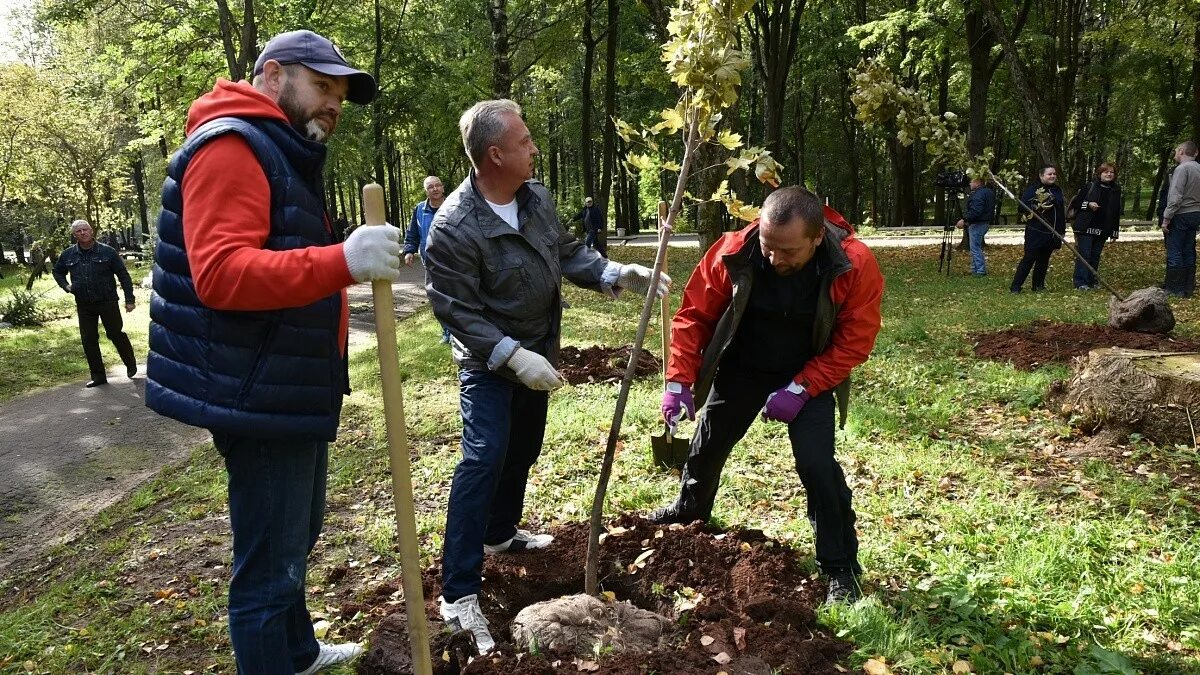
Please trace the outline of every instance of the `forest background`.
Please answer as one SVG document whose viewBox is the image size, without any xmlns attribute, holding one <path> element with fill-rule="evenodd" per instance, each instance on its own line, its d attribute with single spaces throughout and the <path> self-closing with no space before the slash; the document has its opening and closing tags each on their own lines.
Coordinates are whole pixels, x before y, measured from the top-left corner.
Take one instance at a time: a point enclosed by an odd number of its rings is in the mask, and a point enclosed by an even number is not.
<svg viewBox="0 0 1200 675">
<path fill-rule="evenodd" d="M 609 214 L 609 226 L 632 232 L 652 227 L 656 202 L 673 188 L 676 148 L 665 142 L 658 157 L 622 142 L 615 120 L 651 123 L 678 98 L 660 62 L 672 6 L 662 0 L 573 0 L 556 4 L 529 0 L 364 0 L 349 2 L 310 0 L 34 0 L 9 10 L 7 61 L 0 63 L 0 254 L 25 256 L 25 247 L 42 241 L 51 250 L 66 244 L 68 222 L 82 216 L 130 246 L 151 236 L 166 162 L 182 140 L 187 107 L 219 78 L 246 79 L 264 41 L 284 29 L 309 28 L 333 38 L 354 65 L 374 73 L 382 92 L 370 107 L 345 106 L 324 181 L 330 212 L 360 221 L 359 186 L 371 180 L 385 186 L 390 222 L 405 224 L 427 174 L 440 175 L 450 190 L 463 179 L 468 169 L 456 126 L 460 112 L 484 97 L 510 97 L 522 105 L 541 152 L 537 174 L 556 196 L 563 217 L 574 215 L 589 195 Z M 1126 193 L 1125 217 L 1151 219 L 1173 145 L 1200 133 L 1200 2 L 1172 0 L 759 0 L 741 27 L 740 45 L 753 65 L 745 74 L 736 108 L 720 122 L 723 130 L 740 135 L 747 146 L 766 148 L 783 166 L 783 184 L 807 184 L 861 227 L 921 226 L 945 223 L 945 195 L 932 185 L 936 167 L 923 144 L 902 145 L 894 128 L 866 128 L 856 119 L 854 70 L 865 60 L 877 60 L 967 136 L 968 149 L 1031 177 L 1043 162 L 1058 164 L 1069 195 L 1101 160 L 1116 160 Z M 738 224 L 717 201 L 689 210 L 684 227 L 700 232 L 702 246 Z M 716 149 L 690 187 L 703 202 L 727 176 Z M 754 204 L 766 188 L 739 172 L 729 178 L 739 197 Z"/>
</svg>

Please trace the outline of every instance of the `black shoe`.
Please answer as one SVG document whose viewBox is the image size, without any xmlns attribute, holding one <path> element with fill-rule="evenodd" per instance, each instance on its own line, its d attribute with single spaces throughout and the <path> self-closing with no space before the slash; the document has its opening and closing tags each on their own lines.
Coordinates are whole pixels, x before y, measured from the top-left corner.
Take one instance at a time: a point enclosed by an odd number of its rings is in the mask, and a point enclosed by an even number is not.
<svg viewBox="0 0 1200 675">
<path fill-rule="evenodd" d="M 135 377 L 138 371 L 138 366 L 136 364 L 127 366 L 127 376 L 130 380 Z"/>
<path fill-rule="evenodd" d="M 1020 294 L 1023 290 L 1019 287 L 1010 287 L 1010 293 L 1015 294 Z"/>
<path fill-rule="evenodd" d="M 90 380 L 84 384 L 86 388 L 92 388 L 98 386 L 107 384 L 107 379 L 96 379 Z"/>
<path fill-rule="evenodd" d="M 646 518 L 652 522 L 662 525 L 677 523 L 685 525 L 697 520 L 706 521 L 708 518 L 691 509 L 681 508 L 677 501 L 668 506 L 657 509 L 649 513 Z"/>
<path fill-rule="evenodd" d="M 854 573 L 848 570 L 838 570 L 830 573 L 828 580 L 828 590 L 825 604 L 844 603 L 848 604 L 858 601 L 862 596 L 860 587 Z"/>
</svg>

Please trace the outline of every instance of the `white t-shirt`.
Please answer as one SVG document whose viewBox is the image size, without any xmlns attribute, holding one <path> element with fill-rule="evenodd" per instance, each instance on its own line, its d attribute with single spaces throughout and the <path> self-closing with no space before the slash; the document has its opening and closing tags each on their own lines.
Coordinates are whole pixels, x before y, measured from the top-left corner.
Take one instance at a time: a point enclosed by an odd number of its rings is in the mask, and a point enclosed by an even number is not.
<svg viewBox="0 0 1200 675">
<path fill-rule="evenodd" d="M 519 231 L 518 208 L 517 202 L 514 198 L 510 203 L 502 205 L 493 203 L 485 199 L 489 207 L 502 219 L 515 230 Z"/>
</svg>

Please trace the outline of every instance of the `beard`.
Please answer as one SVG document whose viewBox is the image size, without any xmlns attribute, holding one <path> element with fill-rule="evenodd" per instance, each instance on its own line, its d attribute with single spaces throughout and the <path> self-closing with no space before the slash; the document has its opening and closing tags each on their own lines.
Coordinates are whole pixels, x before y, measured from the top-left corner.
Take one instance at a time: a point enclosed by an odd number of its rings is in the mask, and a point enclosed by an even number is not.
<svg viewBox="0 0 1200 675">
<path fill-rule="evenodd" d="M 303 137 L 310 141 L 324 144 L 328 141 L 329 133 L 317 120 L 317 116 L 304 109 L 298 100 L 293 85 L 289 82 L 284 84 L 278 103 L 287 117 L 292 128 Z"/>
</svg>

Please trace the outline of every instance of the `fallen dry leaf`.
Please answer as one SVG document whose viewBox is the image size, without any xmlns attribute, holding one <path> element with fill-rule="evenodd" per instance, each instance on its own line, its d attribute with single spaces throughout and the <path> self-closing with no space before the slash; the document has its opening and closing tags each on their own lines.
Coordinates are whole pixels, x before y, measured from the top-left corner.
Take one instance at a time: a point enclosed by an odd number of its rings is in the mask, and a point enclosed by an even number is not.
<svg viewBox="0 0 1200 675">
<path fill-rule="evenodd" d="M 972 669 L 970 663 L 964 660 L 957 660 L 953 663 L 952 670 L 956 675 L 965 675 L 971 673 Z"/>
<path fill-rule="evenodd" d="M 892 675 L 892 672 L 885 662 L 875 659 L 868 659 L 863 666 L 864 671 L 869 675 Z"/>
</svg>

